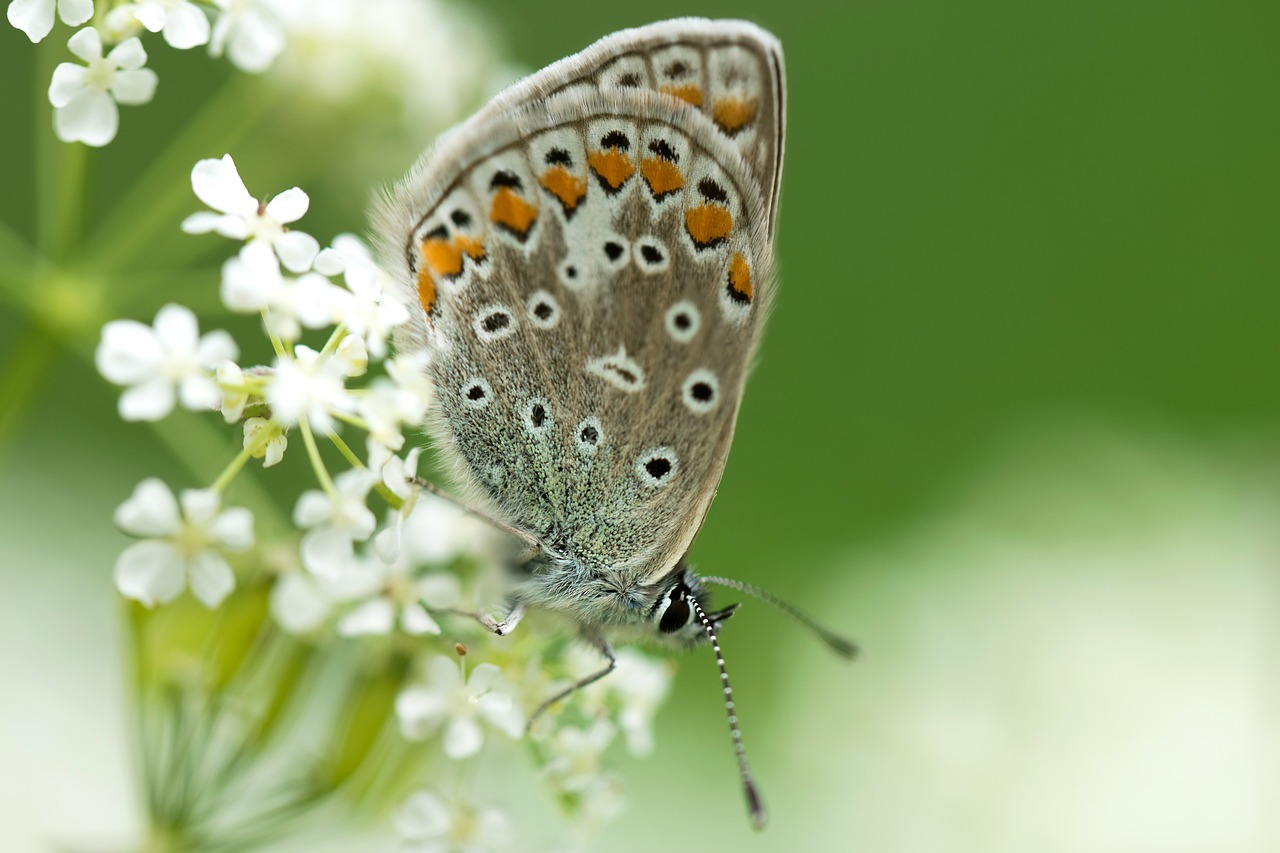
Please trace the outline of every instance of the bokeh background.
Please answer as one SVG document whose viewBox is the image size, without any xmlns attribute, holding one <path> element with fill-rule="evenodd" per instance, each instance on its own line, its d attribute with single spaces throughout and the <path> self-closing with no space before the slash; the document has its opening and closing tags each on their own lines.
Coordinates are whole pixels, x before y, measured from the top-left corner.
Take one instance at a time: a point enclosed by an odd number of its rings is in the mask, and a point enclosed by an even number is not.
<svg viewBox="0 0 1280 853">
<path fill-rule="evenodd" d="M 1280 6 L 1263 0 L 1035 3 L 1009 1 L 555 3 L 493 0 L 449 7 L 473 22 L 495 60 L 484 78 L 455 84 L 464 108 L 512 74 L 548 63 L 615 29 L 682 14 L 749 18 L 776 32 L 786 51 L 790 111 L 780 231 L 781 289 L 719 495 L 691 557 L 702 570 L 762 584 L 859 640 L 866 655 L 847 665 L 765 606 L 748 602 L 723 635 L 748 747 L 773 816 L 766 833 L 752 834 L 744 817 L 712 662 L 705 650 L 685 656 L 649 761 L 615 756 L 629 785 L 628 812 L 598 843 L 605 850 L 1116 851 L 1264 851 L 1280 849 L 1280 401 L 1280 50 Z M 187 477 L 149 428 L 119 422 L 114 392 L 86 362 L 101 323 L 91 294 L 53 293 L 0 305 L 0 847 L 43 850 L 44 838 L 123 838 L 136 818 L 123 697 L 121 627 L 109 568 L 126 539 L 111 526 L 111 512 L 144 475 Z M 252 191 L 277 192 L 298 183 L 313 196 L 307 230 L 321 237 L 361 228 L 369 187 L 398 178 L 427 139 L 313 100 L 279 95 L 231 148 Z M 0 28 L 0 218 L 28 238 L 41 228 L 34 199 L 56 185 L 60 161 L 41 100 L 68 31 L 37 47 L 12 28 Z M 156 140 L 176 136 L 237 74 L 195 51 L 184 55 L 148 42 L 162 85 L 153 105 L 124 109 L 120 139 L 87 159 L 86 221 L 95 222 L 154 164 Z M 181 262 L 191 270 L 163 288 L 140 283 L 125 313 L 147 321 L 166 300 L 216 307 L 217 245 L 174 259 L 161 244 L 141 254 L 139 275 Z M 178 221 L 197 206 L 186 179 L 195 157 L 221 155 L 194 137 L 163 168 L 181 203 L 136 211 Z"/>
</svg>

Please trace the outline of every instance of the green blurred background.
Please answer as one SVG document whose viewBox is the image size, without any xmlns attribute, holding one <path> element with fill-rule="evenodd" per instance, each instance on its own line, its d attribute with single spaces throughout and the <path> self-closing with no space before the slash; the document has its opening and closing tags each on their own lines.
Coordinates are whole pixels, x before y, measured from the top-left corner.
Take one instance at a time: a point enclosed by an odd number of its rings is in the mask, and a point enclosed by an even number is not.
<svg viewBox="0 0 1280 853">
<path fill-rule="evenodd" d="M 692 555 L 700 569 L 762 584 L 861 641 L 865 659 L 845 666 L 765 607 L 748 603 L 723 636 L 747 744 L 774 818 L 764 835 L 750 833 L 741 805 L 712 662 L 704 652 L 686 656 L 648 761 L 616 757 L 629 785 L 629 812 L 599 843 L 608 850 L 1123 851 L 1262 851 L 1280 848 L 1276 655 L 1280 648 L 1280 334 L 1279 5 L 1266 2 L 789 2 L 520 3 L 473 3 L 514 67 L 537 68 L 621 27 L 682 14 L 750 18 L 777 33 L 786 51 L 790 111 L 780 230 L 781 288 L 719 495 Z M 114 391 L 60 341 L 91 349 L 102 318 L 68 329 L 31 319 L 11 298 L 0 310 L 0 572 L 0 656 L 6 681 L 0 711 L 0 811 L 22 839 L 128 826 L 129 775 L 111 564 L 123 542 L 110 513 L 142 476 L 187 477 L 146 428 L 116 418 Z M 252 192 L 272 194 L 298 183 L 313 196 L 305 227 L 320 238 L 362 227 L 367 187 L 399 177 L 414 155 L 395 146 L 334 177 L 333 159 L 352 156 L 342 133 L 295 103 L 277 108 L 231 149 Z M 37 49 L 8 27 L 0 31 L 0 77 L 6 116 L 0 138 L 0 217 L 26 238 L 37 232 L 33 198 L 55 184 L 60 162 L 40 101 L 67 30 Z M 198 52 L 181 54 L 147 42 L 162 83 L 152 106 L 124 109 L 118 141 L 88 155 L 86 220 L 93 224 L 231 73 Z M 210 239 L 177 260 L 195 270 L 168 289 L 140 288 L 129 315 L 147 321 L 165 300 L 214 307 L 220 252 Z M 175 157 L 165 179 L 187 191 L 170 227 L 197 207 L 186 178 L 194 157 Z M 138 268 L 161 270 L 173 262 L 159 246 Z"/>
</svg>

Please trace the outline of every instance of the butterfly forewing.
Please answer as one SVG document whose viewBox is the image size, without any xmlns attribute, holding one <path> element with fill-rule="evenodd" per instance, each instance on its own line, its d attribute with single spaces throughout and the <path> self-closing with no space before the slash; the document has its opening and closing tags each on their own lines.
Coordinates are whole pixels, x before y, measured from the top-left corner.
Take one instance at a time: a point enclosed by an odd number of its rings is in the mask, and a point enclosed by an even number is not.
<svg viewBox="0 0 1280 853">
<path fill-rule="evenodd" d="M 752 43 L 733 25 L 733 41 L 720 43 L 700 25 L 684 35 L 667 27 L 653 43 L 565 60 L 574 73 L 518 85 L 451 135 L 384 207 L 382 232 L 405 235 L 395 250 L 415 318 L 399 342 L 403 350 L 426 350 L 437 394 L 429 427 L 455 462 L 460 480 L 499 517 L 535 535 L 553 554 L 648 580 L 666 572 L 686 550 L 705 514 L 723 470 L 745 377 L 771 296 L 772 178 L 780 161 L 780 101 L 767 83 L 752 91 L 760 98 L 751 145 L 743 147 L 742 129 L 731 136 L 707 109 L 692 109 L 692 92 L 662 94 L 666 65 L 683 61 L 704 93 L 715 93 L 715 73 L 730 63 L 756 63 L 759 74 L 770 81 L 763 33 Z M 533 103 L 528 96 L 535 85 L 558 93 Z"/>
</svg>

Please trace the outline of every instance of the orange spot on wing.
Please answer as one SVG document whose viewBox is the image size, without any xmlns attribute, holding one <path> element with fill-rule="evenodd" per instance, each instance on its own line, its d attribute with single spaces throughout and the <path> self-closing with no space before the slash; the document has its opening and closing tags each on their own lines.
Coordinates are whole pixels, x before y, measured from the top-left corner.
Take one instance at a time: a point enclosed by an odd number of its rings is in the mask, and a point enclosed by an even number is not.
<svg viewBox="0 0 1280 853">
<path fill-rule="evenodd" d="M 634 164 L 629 156 L 615 148 L 610 148 L 606 150 L 595 151 L 588 156 L 588 162 L 593 171 L 612 189 L 616 190 L 631 177 L 635 170 Z"/>
<path fill-rule="evenodd" d="M 653 157 L 643 161 L 641 169 L 643 175 L 654 195 L 659 197 L 682 188 L 684 182 L 682 173 L 676 164 L 659 157 Z"/>
<path fill-rule="evenodd" d="M 755 98 L 727 97 L 716 100 L 713 104 L 712 111 L 713 120 L 730 136 L 735 134 L 748 124 L 755 120 L 758 110 L 758 102 Z"/>
<path fill-rule="evenodd" d="M 521 238 L 526 236 L 537 216 L 537 207 L 526 201 L 506 186 L 499 188 L 494 197 L 490 212 L 490 220 Z"/>
<path fill-rule="evenodd" d="M 743 303 L 751 303 L 753 296 L 753 288 L 750 270 L 747 260 L 742 253 L 734 253 L 729 265 L 728 278 L 728 292 L 731 299 Z"/>
<path fill-rule="evenodd" d="M 587 183 L 585 178 L 573 175 L 562 165 L 556 165 L 543 173 L 539 181 L 542 186 L 559 200 L 566 213 L 575 209 L 587 191 Z"/>
<path fill-rule="evenodd" d="M 422 242 L 422 254 L 426 264 L 425 270 L 430 272 L 434 277 L 455 276 L 462 272 L 462 254 L 459 248 L 447 239 L 439 238 L 431 238 Z"/>
<path fill-rule="evenodd" d="M 695 107 L 701 107 L 703 100 L 702 88 L 695 84 L 668 84 L 660 87 L 660 91 L 679 99 Z"/>
<path fill-rule="evenodd" d="M 689 209 L 685 213 L 686 229 L 698 248 L 706 248 L 724 240 L 731 231 L 733 220 L 731 213 L 723 206 L 715 204 L 705 204 Z"/>
<path fill-rule="evenodd" d="M 417 288 L 419 299 L 425 313 L 430 317 L 436 301 L 436 284 L 430 270 L 424 267 L 417 272 Z"/>
<path fill-rule="evenodd" d="M 484 244 L 482 238 L 463 235 L 457 235 L 454 240 L 454 244 L 460 252 L 465 253 L 468 257 L 474 261 L 482 260 L 485 256 Z"/>
</svg>

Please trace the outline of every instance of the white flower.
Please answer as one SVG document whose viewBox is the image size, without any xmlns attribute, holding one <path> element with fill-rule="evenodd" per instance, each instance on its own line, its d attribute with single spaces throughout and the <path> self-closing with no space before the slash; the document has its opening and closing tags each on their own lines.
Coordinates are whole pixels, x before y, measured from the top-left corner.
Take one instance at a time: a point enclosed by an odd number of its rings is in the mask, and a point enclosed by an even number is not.
<svg viewBox="0 0 1280 853">
<path fill-rule="evenodd" d="M 13 0 L 8 7 L 7 18 L 12 25 L 26 34 L 32 43 L 37 43 L 50 33 L 54 22 L 55 0 Z M 59 17 L 69 26 L 78 26 L 89 20 L 93 15 L 94 9 L 92 0 L 57 0 L 56 6 Z"/>
<path fill-rule="evenodd" d="M 158 479 L 150 478 L 142 482 L 115 513 L 115 523 L 128 534 L 148 538 L 127 547 L 116 561 L 114 572 L 116 584 L 122 594 L 150 606 L 171 601 L 189 584 L 194 595 L 209 608 L 215 608 L 234 588 L 234 575 L 220 551 L 242 551 L 253 544 L 252 515 L 247 509 L 233 507 L 219 512 L 220 498 L 213 490 L 184 490 L 181 496 L 181 508 L 168 486 Z"/>
<path fill-rule="evenodd" d="M 333 356 L 319 352 L 303 345 L 297 345 L 292 358 L 285 356 L 276 359 L 274 375 L 269 378 L 264 394 L 275 421 L 292 427 L 305 418 L 313 429 L 323 433 L 333 432 L 336 426 L 334 419 L 335 414 L 353 412 L 356 402 L 345 386 L 347 365 Z"/>
<path fill-rule="evenodd" d="M 111 321 L 104 326 L 101 341 L 95 353 L 95 362 L 100 373 L 114 384 L 130 386 L 120 397 L 119 412 L 125 420 L 159 420 L 173 409 L 176 395 L 187 409 L 213 409 L 220 405 L 222 394 L 211 373 L 219 363 L 238 357 L 238 349 L 228 333 L 218 330 L 199 336 L 195 315 L 183 306 L 171 304 L 162 307 L 156 316 L 153 327 L 131 320 Z"/>
<path fill-rule="evenodd" d="M 387 350 L 386 343 L 394 328 L 408 321 L 409 312 L 400 300 L 394 285 L 377 266 L 365 244 L 353 235 L 345 234 L 336 237 L 331 248 L 324 249 L 316 258 L 315 267 L 318 272 L 331 276 L 342 273 L 348 289 L 337 307 L 337 319 L 352 333 L 362 338 L 371 354 L 378 359 L 385 357 Z"/>
<path fill-rule="evenodd" d="M 270 430 L 272 435 L 265 443 L 252 452 L 253 458 L 263 458 L 263 468 L 271 467 L 279 463 L 282 459 L 287 446 L 287 436 L 284 430 L 273 421 L 264 418 L 254 417 L 246 420 L 244 424 L 244 432 L 243 447 L 249 448 L 260 441 L 264 430 Z"/>
<path fill-rule="evenodd" d="M 623 649 L 618 654 L 617 667 L 607 680 L 608 686 L 619 699 L 621 706 L 618 717 L 618 722 L 624 734 L 628 750 L 634 755 L 640 757 L 649 755 L 653 749 L 653 720 L 670 689 L 672 677 L 672 663 L 666 660 L 654 660 L 632 649 Z"/>
<path fill-rule="evenodd" d="M 129 9 L 136 20 L 150 32 L 162 32 L 166 42 L 176 49 L 187 49 L 208 43 L 210 36 L 209 19 L 200 8 L 188 0 L 141 0 L 123 8 Z"/>
<path fill-rule="evenodd" d="M 514 837 L 509 819 L 500 811 L 492 807 L 471 805 L 457 801 L 447 805 L 435 792 L 424 790 L 412 794 L 395 814 L 394 825 L 406 842 L 400 849 L 413 853 L 492 853 L 508 848 Z"/>
<path fill-rule="evenodd" d="M 355 564 L 354 542 L 367 540 L 376 527 L 376 518 L 366 505 L 367 494 L 377 480 L 370 472 L 352 468 L 335 478 L 335 494 L 312 490 L 302 493 L 295 507 L 293 520 L 296 526 L 308 531 L 302 538 L 300 549 L 303 564 L 308 570 L 325 579 L 338 579 Z"/>
<path fill-rule="evenodd" d="M 154 71 L 145 68 L 146 54 L 138 38 L 130 38 L 115 47 L 104 58 L 100 35 L 95 28 L 87 27 L 74 34 L 68 42 L 70 51 L 88 64 L 61 63 L 55 68 L 48 94 L 50 101 L 55 108 L 54 122 L 57 137 L 66 143 L 78 141 L 98 148 L 110 142 L 117 133 L 119 121 L 117 102 L 125 104 L 143 104 L 152 100 L 158 80 Z"/>
<path fill-rule="evenodd" d="M 458 661 L 438 655 L 425 663 L 426 683 L 407 688 L 397 697 L 396 708 L 402 734 L 412 740 L 424 739 L 443 727 L 443 748 L 446 755 L 456 760 L 470 757 L 480 751 L 485 736 L 477 718 L 514 738 L 520 736 L 523 726 L 520 713 L 500 679 L 500 670 L 492 664 L 482 663 L 474 668 L 469 679 L 464 684 Z"/>
<path fill-rule="evenodd" d="M 245 71 L 257 73 L 268 69 L 285 47 L 285 34 L 270 5 L 262 0 L 211 0 L 218 9 L 210 40 L 210 54 L 218 58 L 226 52 L 234 65 Z"/>
<path fill-rule="evenodd" d="M 268 244 L 255 241 L 246 245 L 238 255 L 227 260 L 222 269 L 221 296 L 225 306 L 234 311 L 248 313 L 267 312 L 266 320 L 269 331 L 286 341 L 297 341 L 303 327 L 315 329 L 330 325 L 334 315 L 335 295 L 343 292 L 325 277 L 314 273 L 305 274 L 295 279 L 282 275 L 279 262 Z"/>
<path fill-rule="evenodd" d="M 583 729 L 572 726 L 565 726 L 557 731 L 550 744 L 552 759 L 544 766 L 544 772 L 563 791 L 576 792 L 586 789 L 599 775 L 601 757 L 615 736 L 617 729 L 606 719 L 596 719 L 589 728 Z"/>
<path fill-rule="evenodd" d="M 411 569 L 405 563 L 397 563 L 389 566 L 376 559 L 367 561 L 369 567 L 376 571 L 375 583 L 365 596 L 338 622 L 337 631 L 341 636 L 387 635 L 398 625 L 403 632 L 412 636 L 441 633 L 440 627 L 422 605 L 423 601 L 436 608 L 446 608 L 456 606 L 461 597 L 460 584 L 455 576 L 445 573 L 435 573 L 415 578 Z"/>
<path fill-rule="evenodd" d="M 291 571 L 282 575 L 272 587 L 270 595 L 270 609 L 273 617 L 283 630 L 292 634 L 307 634 L 322 626 L 332 613 L 333 603 L 313 575 L 300 571 Z"/>
<path fill-rule="evenodd" d="M 374 539 L 375 550 L 384 562 L 393 563 L 399 559 L 400 551 L 401 532 L 404 520 L 412 514 L 417 506 L 420 491 L 408 481 L 415 476 L 422 449 L 415 447 L 403 459 L 392 455 L 381 467 L 382 482 L 402 501 L 400 508 L 391 514 L 387 524 Z"/>
<path fill-rule="evenodd" d="M 228 153 L 221 159 L 207 159 L 199 161 L 192 170 L 191 178 L 193 189 L 198 198 L 218 213 L 203 211 L 188 216 L 181 225 L 186 233 L 199 234 L 214 231 L 228 238 L 253 242 L 260 241 L 272 246 L 284 266 L 292 272 L 299 273 L 309 270 L 319 250 L 318 242 L 306 232 L 287 229 L 286 225 L 300 219 L 309 208 L 309 196 L 298 187 L 294 187 L 262 204 L 248 192 L 231 157 Z"/>
<path fill-rule="evenodd" d="M 490 524 L 465 512 L 453 504 L 433 496 L 419 500 L 415 509 L 402 523 L 400 537 L 402 558 L 416 565 L 427 564 L 444 565 L 463 555 L 473 555 L 488 560 L 494 547 L 500 547 L 506 541 L 496 534 Z"/>
</svg>

